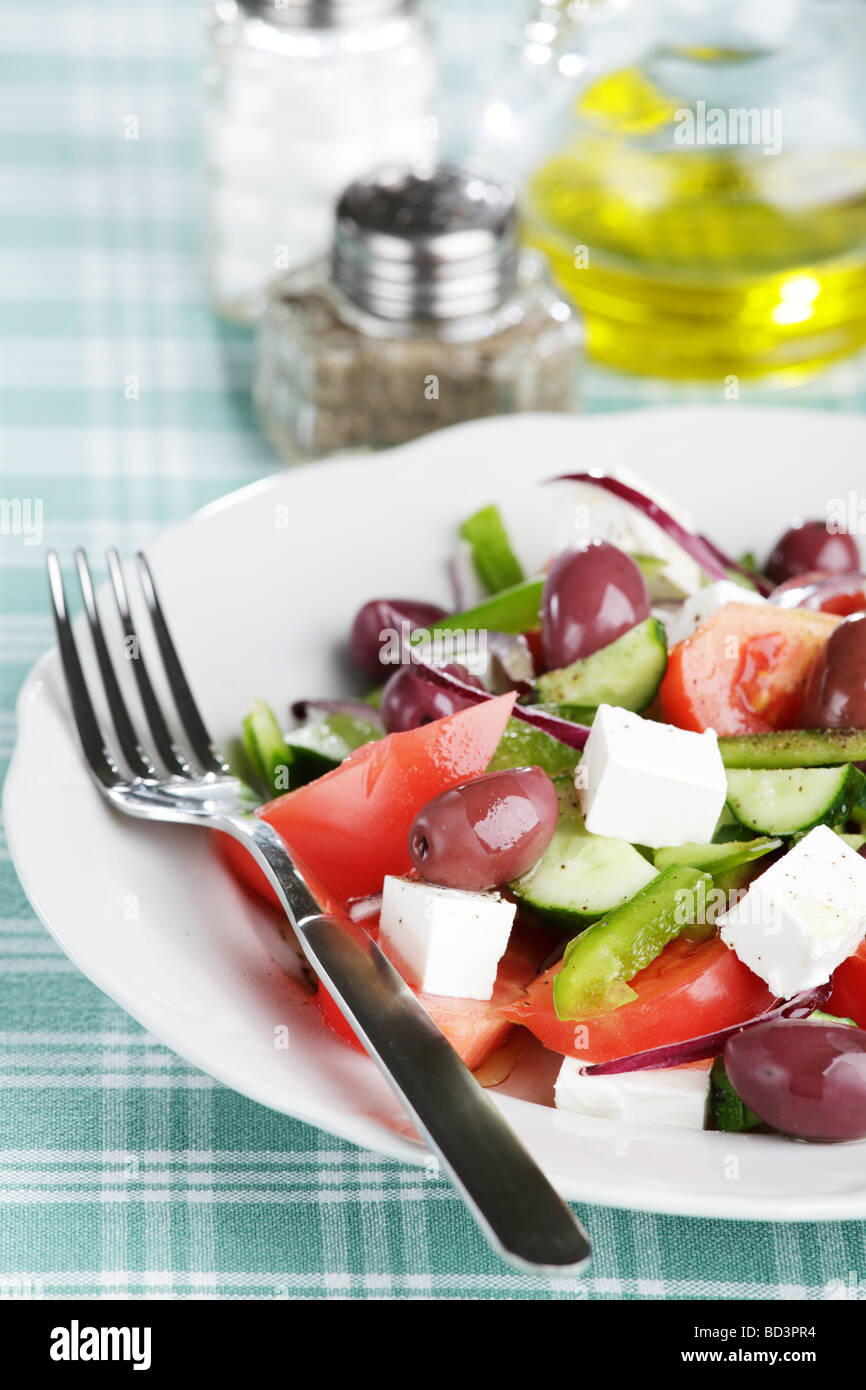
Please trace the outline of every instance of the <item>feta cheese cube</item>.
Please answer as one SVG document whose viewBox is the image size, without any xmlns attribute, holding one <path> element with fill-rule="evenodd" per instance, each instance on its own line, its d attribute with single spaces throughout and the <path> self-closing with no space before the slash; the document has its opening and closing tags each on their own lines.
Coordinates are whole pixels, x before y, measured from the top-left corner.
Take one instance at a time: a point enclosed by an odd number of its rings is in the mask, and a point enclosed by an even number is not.
<svg viewBox="0 0 866 1390">
<path fill-rule="evenodd" d="M 866 861 L 827 826 L 818 826 L 755 880 L 735 906 L 718 918 L 722 939 L 752 971 L 763 979 L 775 995 L 786 999 L 827 981 L 835 969 L 855 950 L 866 934 Z"/>
<path fill-rule="evenodd" d="M 588 1063 L 566 1056 L 554 1084 L 556 1109 L 613 1120 L 702 1130 L 704 1126 L 711 1064 L 598 1076 L 583 1076 L 580 1069 Z"/>
<path fill-rule="evenodd" d="M 755 591 L 729 580 L 720 580 L 703 587 L 684 601 L 680 607 L 663 619 L 669 646 L 673 646 L 691 636 L 694 631 L 728 603 L 766 604 L 767 600 Z"/>
<path fill-rule="evenodd" d="M 380 921 L 380 942 L 408 982 L 431 994 L 483 1000 L 491 999 L 499 961 L 506 950 L 517 906 L 502 899 L 498 893 L 477 893 L 445 888 L 414 880 L 385 876 Z"/>
<path fill-rule="evenodd" d="M 619 837 L 653 848 L 711 839 L 726 799 L 727 782 L 715 731 L 696 733 L 646 719 L 622 708 L 600 704 L 574 778 L 587 829 L 594 834 Z"/>
</svg>

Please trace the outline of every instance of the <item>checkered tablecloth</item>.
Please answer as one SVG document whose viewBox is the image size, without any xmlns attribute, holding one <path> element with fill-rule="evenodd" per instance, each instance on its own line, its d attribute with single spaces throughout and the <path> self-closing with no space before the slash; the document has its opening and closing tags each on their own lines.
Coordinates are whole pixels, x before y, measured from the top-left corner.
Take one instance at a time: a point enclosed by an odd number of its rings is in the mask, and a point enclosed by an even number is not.
<svg viewBox="0 0 866 1390">
<path fill-rule="evenodd" d="M 582 1210 L 597 1252 L 589 1277 L 560 1285 L 511 1273 L 490 1253 L 446 1181 L 363 1151 L 241 1099 L 175 1057 L 79 975 L 34 917 L 0 840 L 0 1297 L 576 1297 L 820 1297 L 832 1280 L 853 1288 L 866 1274 L 862 1225 L 753 1225 L 656 1217 L 597 1208 Z M 203 58 L 199 5 L 189 0 L 7 0 L 0 35 L 0 450 L 3 498 L 43 499 L 46 544 L 132 547 L 204 503 L 275 468 L 274 457 L 256 430 L 249 406 L 250 336 L 215 324 L 206 304 L 203 275 L 200 74 Z M 50 643 L 41 547 L 6 535 L 0 538 L 0 755 L 8 762 L 14 738 L 14 700 L 28 667 Z M 459 127 L 459 103 L 503 7 L 496 0 L 441 4 L 454 126 Z M 589 395 L 596 407 L 639 403 L 635 388 L 598 377 Z M 834 388 L 815 388 L 843 405 L 862 398 L 855 367 Z M 126 139 L 131 115 L 137 118 L 138 139 Z"/>
</svg>

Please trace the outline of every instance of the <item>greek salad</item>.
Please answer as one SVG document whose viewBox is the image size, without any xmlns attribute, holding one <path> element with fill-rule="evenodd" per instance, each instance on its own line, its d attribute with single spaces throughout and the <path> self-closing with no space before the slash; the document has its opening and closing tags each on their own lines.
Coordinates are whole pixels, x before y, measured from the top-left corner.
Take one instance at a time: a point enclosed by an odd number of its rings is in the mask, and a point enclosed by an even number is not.
<svg viewBox="0 0 866 1390">
<path fill-rule="evenodd" d="M 542 509 L 488 505 L 461 523 L 449 563 L 455 599 L 451 610 L 420 599 L 371 598 L 355 614 L 347 636 L 364 694 L 342 700 L 308 698 L 293 705 L 291 729 L 261 700 L 246 716 L 238 746 L 239 771 L 264 799 L 259 812 L 281 833 L 324 908 L 347 914 L 370 930 L 482 1085 L 502 1084 L 526 1051 L 540 1046 L 562 1058 L 551 1100 L 564 1111 L 644 1123 L 732 1131 L 773 1131 L 805 1141 L 866 1139 L 866 583 L 856 539 L 828 521 L 795 522 L 764 561 L 726 555 L 675 505 L 629 474 L 578 473 L 541 486 Z M 272 891 L 245 850 L 227 839 L 220 847 L 236 875 L 267 899 Z M 327 1025 L 357 1047 L 349 1026 L 320 983 L 313 997 Z"/>
</svg>

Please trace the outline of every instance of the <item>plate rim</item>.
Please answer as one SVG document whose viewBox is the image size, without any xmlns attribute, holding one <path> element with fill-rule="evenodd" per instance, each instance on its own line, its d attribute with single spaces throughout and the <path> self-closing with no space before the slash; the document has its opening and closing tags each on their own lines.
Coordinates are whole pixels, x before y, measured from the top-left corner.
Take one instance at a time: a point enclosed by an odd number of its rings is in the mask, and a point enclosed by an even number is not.
<svg viewBox="0 0 866 1390">
<path fill-rule="evenodd" d="M 83 965 L 73 945 L 43 909 L 37 885 L 23 877 L 16 825 L 16 797 L 21 771 L 24 713 L 35 685 L 58 663 L 57 647 L 53 646 L 39 657 L 25 676 L 15 701 L 16 737 L 3 788 L 3 810 L 11 862 L 31 906 L 51 936 L 81 973 L 155 1038 L 194 1067 L 255 1102 L 319 1128 L 343 1140 L 419 1168 L 429 1157 L 427 1146 L 373 1121 L 363 1113 L 294 1101 L 289 1109 L 248 1087 L 240 1088 L 223 1067 L 175 1040 L 168 1041 L 140 1015 L 134 998 L 125 987 L 109 986 L 98 969 Z M 808 1212 L 802 1209 L 804 1196 L 774 1196 L 770 1205 L 765 1194 L 742 1195 L 732 1202 L 712 1197 L 707 1190 L 688 1191 L 671 1186 L 637 1191 L 634 1176 L 629 1187 L 614 1183 L 609 1191 L 598 1180 L 573 1180 L 551 1173 L 553 1180 L 571 1201 L 631 1210 L 709 1219 L 772 1220 L 800 1222 L 866 1218 L 866 1184 L 860 1191 L 813 1195 Z M 301 473 L 337 472 L 359 465 L 358 454 L 347 453 L 287 470 L 282 468 L 226 493 L 158 531 L 150 545 L 157 547 L 165 537 L 196 528 L 211 516 L 235 509 L 283 485 Z M 701 405 L 605 412 L 589 416 L 532 415 L 520 419 L 569 421 L 569 426 L 604 430 L 628 420 L 635 429 L 650 418 L 656 426 L 675 421 L 679 428 L 706 427 L 709 416 L 731 418 L 731 405 Z M 828 412 L 821 409 L 738 406 L 736 417 L 793 417 L 800 421 L 805 415 L 843 430 L 852 427 L 866 436 L 866 418 L 854 412 Z M 494 417 L 437 430 L 405 445 L 364 456 L 363 464 L 388 464 L 396 454 L 428 448 L 431 440 L 487 430 L 490 425 L 513 417 Z M 518 1115 L 522 1107 L 547 1110 L 534 1102 L 490 1091 L 491 1097 L 508 1119 Z M 626 1135 L 666 1133 L 657 1127 L 619 1125 Z M 704 1132 L 703 1137 L 740 1147 L 744 1137 Z M 608 1126 L 606 1121 L 589 1121 L 589 1125 Z M 789 1141 L 770 1139 L 774 1146 Z M 751 1145 L 757 1136 L 746 1136 Z"/>
</svg>

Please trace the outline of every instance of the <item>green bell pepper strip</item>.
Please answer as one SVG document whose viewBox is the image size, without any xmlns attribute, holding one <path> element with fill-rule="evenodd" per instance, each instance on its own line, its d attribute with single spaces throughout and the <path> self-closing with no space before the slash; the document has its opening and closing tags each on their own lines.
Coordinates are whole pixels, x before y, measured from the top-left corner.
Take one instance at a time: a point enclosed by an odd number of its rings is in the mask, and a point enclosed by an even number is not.
<svg viewBox="0 0 866 1390">
<path fill-rule="evenodd" d="M 569 943 L 563 958 L 562 968 L 554 979 L 553 996 L 557 1016 L 562 1020 L 576 1021 L 610 1011 L 637 997 L 627 982 L 654 960 L 668 943 L 698 920 L 701 884 L 705 897 L 713 882 L 711 875 L 687 865 L 675 865 L 664 870 L 627 902 L 591 926 Z"/>
<path fill-rule="evenodd" d="M 292 754 L 271 708 L 264 700 L 257 699 L 242 723 L 242 739 L 244 749 L 260 788 L 269 800 L 289 790 L 292 764 Z"/>
<path fill-rule="evenodd" d="M 524 581 L 492 595 L 473 608 L 463 612 L 449 615 L 430 626 L 430 631 L 462 631 L 480 629 L 491 629 L 512 634 L 520 634 L 538 627 L 540 619 L 540 606 L 544 580 L 539 578 Z"/>
<path fill-rule="evenodd" d="M 825 730 L 784 730 L 748 735 L 720 737 L 718 743 L 724 765 L 729 768 L 762 769 L 784 769 L 804 767 L 828 766 L 866 760 L 866 729 L 829 729 Z"/>
<path fill-rule="evenodd" d="M 459 533 L 470 545 L 475 569 L 481 582 L 488 593 L 493 594 L 523 582 L 525 576 L 522 568 L 513 551 L 498 508 L 494 503 L 471 515 L 459 528 Z"/>
<path fill-rule="evenodd" d="M 731 839 L 721 843 L 704 844 L 700 843 L 688 843 L 680 846 L 666 847 L 654 851 L 653 860 L 656 868 L 660 871 L 675 864 L 688 865 L 715 875 L 754 861 L 781 847 L 781 838 L 758 837 L 750 840 L 739 840 Z"/>
</svg>

